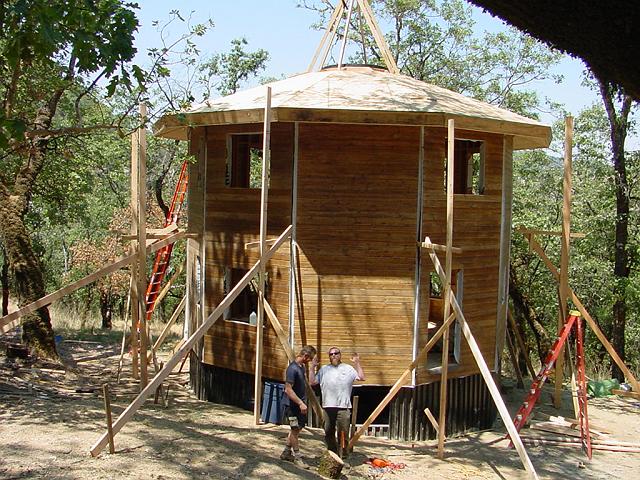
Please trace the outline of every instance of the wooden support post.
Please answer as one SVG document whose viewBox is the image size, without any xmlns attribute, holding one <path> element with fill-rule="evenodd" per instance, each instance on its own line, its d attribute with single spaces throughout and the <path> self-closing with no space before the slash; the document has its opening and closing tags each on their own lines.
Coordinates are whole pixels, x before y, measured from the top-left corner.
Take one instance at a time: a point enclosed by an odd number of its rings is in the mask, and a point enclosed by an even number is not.
<svg viewBox="0 0 640 480">
<path fill-rule="evenodd" d="M 121 414 L 113 425 L 113 435 L 118 432 L 143 404 L 150 394 L 159 386 L 175 367 L 191 350 L 210 328 L 214 324 L 248 284 L 259 269 L 260 264 L 268 262 L 280 247 L 289 237 L 292 227 L 288 226 L 268 252 L 256 262 L 231 290 L 205 320 L 180 347 L 174 356 L 170 358 L 164 366 Z M 104 433 L 90 449 L 91 456 L 97 456 L 107 444 L 108 433 Z"/>
<path fill-rule="evenodd" d="M 373 35 L 377 45 L 382 55 L 389 72 L 395 74 L 399 74 L 400 72 L 395 61 L 393 56 L 390 51 L 388 45 L 371 9 L 368 0 L 357 0 L 361 11 L 366 20 Z"/>
<path fill-rule="evenodd" d="M 435 417 L 428 407 L 424 409 L 424 412 L 430 422 L 432 426 L 436 432 L 439 432 L 439 428 L 438 423 Z"/>
<path fill-rule="evenodd" d="M 569 294 L 571 300 L 582 315 L 614 361 L 623 372 L 628 381 L 631 383 L 634 391 L 640 392 L 640 384 L 633 374 L 624 363 L 608 340 L 575 293 L 570 287 Z M 524 235 L 531 248 L 538 254 L 557 282 L 559 281 L 559 274 L 558 270 L 548 257 L 539 243 L 529 235 Z"/>
<path fill-rule="evenodd" d="M 573 132 L 573 117 L 566 117 L 565 122 L 564 167 L 563 185 L 562 230 L 561 253 L 561 260 L 559 286 L 559 299 L 558 336 L 562 329 L 568 315 L 568 278 L 570 231 L 571 196 L 572 178 L 572 154 Z M 561 396 L 564 368 L 564 348 L 563 346 L 556 362 L 555 375 L 554 404 L 556 408 L 560 408 L 561 404 Z"/>
<path fill-rule="evenodd" d="M 171 327 L 177 320 L 184 309 L 186 304 L 186 296 L 184 296 L 172 314 L 168 322 L 167 322 L 158 338 L 156 340 L 149 355 L 148 359 L 150 359 L 152 355 L 156 355 L 158 350 L 166 338 Z"/>
<path fill-rule="evenodd" d="M 486 363 L 465 318 L 461 308 L 454 295 L 450 295 L 449 298 L 457 319 L 474 358 L 492 397 L 513 444 L 521 460 L 526 471 L 531 479 L 538 479 L 537 474 L 527 454 L 518 432 L 514 424 Z M 430 252 L 430 257 L 441 280 L 444 284 L 445 278 L 445 273 L 436 254 Z"/>
<path fill-rule="evenodd" d="M 348 8 L 346 21 L 343 34 L 343 39 L 338 59 L 338 69 L 341 69 L 344 55 L 346 48 L 346 46 L 348 39 L 350 24 L 351 17 L 354 5 L 355 0 L 350 0 L 349 6 Z"/>
<path fill-rule="evenodd" d="M 351 421 L 349 435 L 349 439 L 353 436 L 356 430 L 357 417 L 358 413 L 359 401 L 359 396 L 353 396 L 352 408 Z M 352 448 L 347 451 L 351 454 L 353 446 L 350 447 Z"/>
<path fill-rule="evenodd" d="M 329 51 L 332 42 L 336 31 L 340 22 L 340 18 L 344 9 L 344 3 L 340 0 L 337 4 L 327 25 L 327 28 L 319 44 L 308 68 L 306 72 L 311 72 L 314 70 L 315 66 L 323 51 Z M 321 70 L 326 59 L 326 55 L 322 55 L 322 63 L 318 66 Z"/>
<path fill-rule="evenodd" d="M 116 384 L 119 384 L 119 382 L 123 364 L 125 347 L 126 343 L 126 339 L 128 328 L 131 298 L 132 282 L 132 278 L 130 277 L 129 287 L 124 316 L 123 323 L 123 333 L 121 343 L 121 350 L 119 359 L 117 372 L 116 379 Z"/>
<path fill-rule="evenodd" d="M 138 263 L 133 261 L 130 268 L 131 276 L 131 325 L 130 344 L 132 359 L 132 378 L 136 379 L 140 379 L 139 354 L 139 295 L 145 295 L 139 292 L 138 271 Z M 131 185 L 130 206 L 132 218 L 131 219 L 131 235 L 136 237 L 132 240 L 130 246 L 130 253 L 137 258 L 138 242 L 138 210 L 139 206 L 138 201 L 139 194 L 138 193 L 139 184 L 138 180 L 139 170 L 139 140 L 138 131 L 131 133 Z"/>
<path fill-rule="evenodd" d="M 141 125 L 138 131 L 139 140 L 138 171 L 137 179 L 138 183 L 137 200 L 137 224 L 138 246 L 137 279 L 138 289 L 138 310 L 139 312 L 138 325 L 140 336 L 140 373 L 141 387 L 145 387 L 148 382 L 147 353 L 146 297 L 147 282 L 146 275 L 146 158 L 146 132 L 147 110 L 146 105 L 141 103 L 140 106 L 140 115 Z"/>
<path fill-rule="evenodd" d="M 266 252 L 267 230 L 267 212 L 269 181 L 270 159 L 271 106 L 271 87 L 267 87 L 266 94 L 266 103 L 264 111 L 263 146 L 261 189 L 260 237 L 260 247 L 259 251 L 261 260 Z M 260 262 L 258 285 L 258 297 L 256 331 L 256 355 L 255 372 L 254 395 L 254 421 L 257 426 L 260 422 L 260 415 L 262 391 L 262 367 L 263 347 L 264 325 L 264 302 L 265 276 L 266 266 L 265 262 Z"/>
<path fill-rule="evenodd" d="M 451 287 L 452 254 L 453 220 L 453 195 L 455 130 L 454 119 L 448 120 L 447 176 L 447 216 L 446 239 L 445 268 L 445 278 L 443 281 L 443 298 L 447 299 L 452 294 Z M 439 413 L 438 450 L 437 454 L 440 459 L 444 459 L 444 446 L 446 422 L 447 392 L 449 352 L 449 328 L 443 332 L 442 343 L 441 370 L 441 377 L 439 405 Z M 443 315 L 443 319 L 448 318 L 450 310 L 450 302 L 445 301 L 443 307 L 444 311 Z"/>
<path fill-rule="evenodd" d="M 114 454 L 115 452 L 113 433 L 112 426 L 112 415 L 111 411 L 109 391 L 108 385 L 106 382 L 103 386 L 103 393 L 107 424 L 107 430 L 109 446 L 109 450 L 110 454 Z"/>
</svg>

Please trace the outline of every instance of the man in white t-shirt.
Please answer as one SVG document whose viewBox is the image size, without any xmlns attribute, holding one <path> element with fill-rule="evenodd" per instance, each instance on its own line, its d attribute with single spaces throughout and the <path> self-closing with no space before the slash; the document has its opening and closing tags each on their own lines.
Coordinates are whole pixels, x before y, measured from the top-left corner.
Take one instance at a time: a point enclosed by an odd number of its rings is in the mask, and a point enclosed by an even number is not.
<svg viewBox="0 0 640 480">
<path fill-rule="evenodd" d="M 353 366 L 341 362 L 341 350 L 336 347 L 331 347 L 328 352 L 330 363 L 316 371 L 318 364 L 318 356 L 313 359 L 309 375 L 309 382 L 311 386 L 320 384 L 322 396 L 322 403 L 324 414 L 324 421 L 325 439 L 328 449 L 338 454 L 344 455 L 344 451 L 349 440 L 349 436 L 351 413 L 351 395 L 353 384 L 356 380 L 365 380 L 358 353 L 354 353 L 352 357 Z"/>
</svg>

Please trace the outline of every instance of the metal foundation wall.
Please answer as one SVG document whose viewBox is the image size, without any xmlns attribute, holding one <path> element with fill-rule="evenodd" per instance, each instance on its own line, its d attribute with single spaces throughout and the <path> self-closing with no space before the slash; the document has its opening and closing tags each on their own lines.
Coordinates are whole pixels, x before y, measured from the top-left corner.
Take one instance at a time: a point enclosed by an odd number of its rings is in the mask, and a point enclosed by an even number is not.
<svg viewBox="0 0 640 480">
<path fill-rule="evenodd" d="M 381 427 L 381 432 L 388 433 L 389 438 L 409 441 L 433 439 L 436 435 L 423 410 L 428 407 L 438 418 L 440 382 L 436 382 L 413 387 L 403 387 L 394 399 L 381 414 L 375 423 Z M 476 375 L 452 379 L 448 380 L 448 399 L 446 436 L 454 436 L 465 432 L 490 428 L 496 418 L 497 410 L 481 375 Z M 254 375 L 234 371 L 201 363 L 194 358 L 191 362 L 190 376 L 192 388 L 199 399 L 238 407 L 253 411 Z M 361 424 L 376 407 L 388 391 L 389 387 L 371 387 L 363 386 L 354 388 L 353 394 L 359 396 L 359 409 L 357 423 Z"/>
<path fill-rule="evenodd" d="M 199 399 L 222 404 L 236 406 L 253 412 L 254 406 L 254 375 L 213 366 L 199 362 L 192 354 L 192 359 L 190 363 L 190 380 L 193 391 Z"/>
<path fill-rule="evenodd" d="M 449 379 L 447 394 L 446 437 L 471 431 L 487 429 L 491 427 L 497 416 L 497 409 L 481 375 L 477 374 L 464 377 Z M 439 415 L 440 382 L 435 382 L 414 387 L 403 387 L 391 403 L 389 407 L 389 437 L 408 441 L 419 440 L 436 439 L 436 433 L 423 410 L 428 407 L 437 419 Z"/>
</svg>

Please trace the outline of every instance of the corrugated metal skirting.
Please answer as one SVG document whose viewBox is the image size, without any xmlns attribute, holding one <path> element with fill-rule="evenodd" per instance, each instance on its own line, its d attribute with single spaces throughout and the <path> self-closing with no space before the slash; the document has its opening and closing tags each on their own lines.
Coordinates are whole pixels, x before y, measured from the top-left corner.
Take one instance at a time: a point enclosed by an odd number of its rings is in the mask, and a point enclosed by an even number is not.
<svg viewBox="0 0 640 480">
<path fill-rule="evenodd" d="M 375 422 L 377 424 L 388 424 L 389 438 L 410 441 L 436 439 L 436 433 L 424 413 L 424 409 L 428 407 L 437 419 L 439 410 L 440 381 L 413 387 L 403 387 Z M 446 436 L 451 437 L 465 432 L 490 428 L 496 418 L 497 410 L 481 375 L 477 374 L 465 377 L 449 379 L 448 383 Z M 230 370 L 200 363 L 194 356 L 190 362 L 191 368 L 190 374 L 192 388 L 199 399 L 229 405 L 233 405 L 248 410 L 253 411 L 254 375 Z M 360 406 L 357 423 L 362 423 L 388 391 L 387 387 L 365 387 L 354 387 L 354 395 L 360 395 Z"/>
<path fill-rule="evenodd" d="M 199 399 L 222 404 L 236 406 L 248 410 L 253 411 L 254 405 L 254 375 L 217 367 L 199 362 L 193 354 L 190 363 L 190 375 L 191 385 L 195 394 Z"/>
<path fill-rule="evenodd" d="M 481 375 L 478 374 L 464 377 L 448 379 L 446 435 L 448 437 L 470 431 L 486 429 L 491 427 L 497 416 L 497 409 Z M 403 387 L 389 406 L 389 438 L 407 440 L 424 440 L 436 438 L 436 433 L 423 410 L 428 407 L 437 419 L 439 415 L 440 382 L 435 382 L 414 387 Z"/>
</svg>

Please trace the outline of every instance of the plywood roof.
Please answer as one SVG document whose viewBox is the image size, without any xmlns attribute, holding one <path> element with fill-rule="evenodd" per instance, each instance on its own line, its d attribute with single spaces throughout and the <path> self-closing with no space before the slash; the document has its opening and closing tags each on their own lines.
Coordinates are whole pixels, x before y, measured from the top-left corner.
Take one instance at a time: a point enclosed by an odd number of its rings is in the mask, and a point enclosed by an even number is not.
<svg viewBox="0 0 640 480">
<path fill-rule="evenodd" d="M 445 126 L 448 118 L 455 118 L 457 128 L 514 135 L 514 148 L 535 148 L 548 146 L 551 134 L 550 127 L 536 121 L 503 109 L 409 77 L 370 67 L 359 66 L 355 67 L 332 68 L 302 74 L 268 84 L 272 89 L 272 121 L 297 121 L 343 123 L 365 123 Z M 188 127 L 221 124 L 262 122 L 267 87 L 263 85 L 220 98 L 207 101 L 182 112 L 163 116 L 156 125 L 157 135 L 186 140 Z"/>
</svg>

